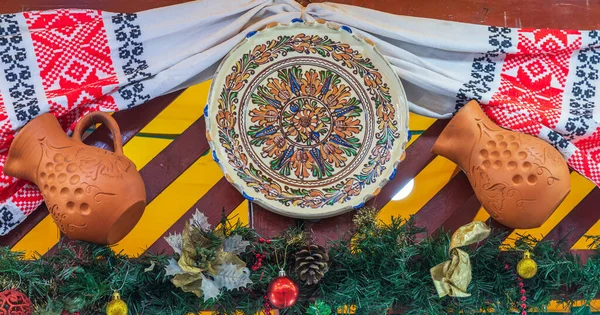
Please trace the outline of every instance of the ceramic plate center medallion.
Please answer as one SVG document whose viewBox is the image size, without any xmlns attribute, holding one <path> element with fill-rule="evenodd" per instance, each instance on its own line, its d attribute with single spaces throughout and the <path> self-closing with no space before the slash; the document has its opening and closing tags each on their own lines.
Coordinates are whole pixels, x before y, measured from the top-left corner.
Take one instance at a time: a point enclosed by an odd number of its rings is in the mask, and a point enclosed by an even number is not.
<svg viewBox="0 0 600 315">
<path fill-rule="evenodd" d="M 244 129 L 249 137 L 242 139 L 251 157 L 261 170 L 272 178 L 306 187 L 325 186 L 334 182 L 341 176 L 346 176 L 358 167 L 361 155 L 365 154 L 366 141 L 372 138 L 372 125 L 367 117 L 373 114 L 369 109 L 365 112 L 363 104 L 369 101 L 367 96 L 359 89 L 360 83 L 356 81 L 350 72 L 334 64 L 316 58 L 302 57 L 287 60 L 267 67 L 252 80 L 242 100 L 250 115 L 238 115 Z"/>
<path fill-rule="evenodd" d="M 310 218 L 331 216 L 360 205 L 379 192 L 380 187 L 393 175 L 407 140 L 407 109 L 404 92 L 394 72 L 373 46 L 345 31 L 325 24 L 295 23 L 291 25 L 281 25 L 253 34 L 235 48 L 223 61 L 213 81 L 206 113 L 208 135 L 215 159 L 220 165 L 229 180 L 248 198 L 275 212 L 301 218 Z"/>
</svg>

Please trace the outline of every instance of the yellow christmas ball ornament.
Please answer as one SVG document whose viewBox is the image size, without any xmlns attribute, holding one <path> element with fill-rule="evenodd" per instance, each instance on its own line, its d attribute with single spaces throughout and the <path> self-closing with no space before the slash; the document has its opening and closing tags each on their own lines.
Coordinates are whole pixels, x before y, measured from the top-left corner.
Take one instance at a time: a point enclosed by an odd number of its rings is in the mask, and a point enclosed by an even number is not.
<svg viewBox="0 0 600 315">
<path fill-rule="evenodd" d="M 517 272 L 520 277 L 524 279 L 529 279 L 535 276 L 537 272 L 537 263 L 531 258 L 531 254 L 529 251 L 525 251 L 523 258 L 521 259 L 517 265 Z"/>
<path fill-rule="evenodd" d="M 120 294 L 115 290 L 112 296 L 112 300 L 107 304 L 106 309 L 106 314 L 109 315 L 127 315 L 128 313 L 128 308 L 126 303 L 120 298 Z"/>
</svg>

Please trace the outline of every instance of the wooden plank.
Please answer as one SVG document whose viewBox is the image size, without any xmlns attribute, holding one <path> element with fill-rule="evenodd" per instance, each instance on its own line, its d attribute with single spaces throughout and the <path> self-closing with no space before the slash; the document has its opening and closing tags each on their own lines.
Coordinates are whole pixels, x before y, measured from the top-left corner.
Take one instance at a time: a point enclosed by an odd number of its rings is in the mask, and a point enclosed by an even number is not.
<svg viewBox="0 0 600 315">
<path fill-rule="evenodd" d="M 258 234 L 265 238 L 272 238 L 282 234 L 281 233 L 291 227 L 299 226 L 300 220 L 280 215 L 265 209 L 259 205 L 252 202 L 250 208 L 250 213 L 249 217 L 250 219 L 249 226 L 255 229 Z"/>
<path fill-rule="evenodd" d="M 415 215 L 415 222 L 417 226 L 424 228 L 428 231 L 428 235 L 432 233 L 442 226 L 445 221 L 449 220 L 454 212 L 470 200 L 474 195 L 467 177 L 463 171 L 451 179 L 449 183 L 445 186 L 420 210 Z M 455 222 L 448 222 L 450 228 Z M 453 221 L 461 221 L 456 219 Z"/>
<path fill-rule="evenodd" d="M 584 265 L 585 264 L 589 258 L 593 257 L 593 256 L 597 255 L 597 252 L 594 250 L 570 250 L 570 253 L 579 257 Z M 596 299 L 600 298 L 600 296 L 595 297 L 598 298 Z"/>
<path fill-rule="evenodd" d="M 505 226 L 497 221 L 490 217 L 487 223 L 490 228 L 496 232 L 501 233 L 506 233 L 507 237 L 508 236 L 515 230 L 512 228 L 508 228 L 510 227 Z"/>
<path fill-rule="evenodd" d="M 561 242 L 561 246 L 565 246 L 566 249 L 570 249 L 600 218 L 600 211 L 598 211 L 598 205 L 600 205 L 600 190 L 597 186 L 564 218 L 542 239 L 545 240 L 552 240 L 556 242 Z"/>
<path fill-rule="evenodd" d="M 316 243 L 325 246 L 333 240 L 352 237 L 355 231 L 353 221 L 356 211 L 352 211 L 333 217 L 324 219 L 311 221 L 312 220 L 304 220 L 303 225 L 304 230 L 310 233 L 312 240 Z"/>
<path fill-rule="evenodd" d="M 446 220 L 442 223 L 441 229 L 449 233 L 453 233 L 460 227 L 473 221 L 478 212 L 481 207 L 481 203 L 479 201 L 477 197 L 474 193 L 471 196 L 464 204 L 454 211 L 454 213 Z M 473 191 L 470 185 L 467 187 L 462 187 L 464 189 Z"/>
<path fill-rule="evenodd" d="M 396 14 L 470 23 L 514 27 L 541 28 L 586 29 L 600 29 L 600 2 L 594 1 L 568 0 L 553 1 L 548 5 L 539 5 L 540 1 L 529 1 L 509 0 L 505 1 L 483 0 L 475 2 L 468 0 L 462 0 L 446 1 L 442 0 L 414 1 L 380 0 L 375 1 L 357 0 L 333 0 L 332 2 L 354 5 Z M 60 8 L 79 8 L 104 10 L 112 12 L 135 12 L 184 2 L 188 0 L 133 0 L 129 1 L 113 0 L 22 0 L 18 1 L 0 1 L 0 13 L 11 13 L 29 10 L 44 10 Z M 325 0 L 298 0 L 302 4 L 307 5 L 312 2 L 325 2 Z"/>
<path fill-rule="evenodd" d="M 430 152 L 435 141 L 448 122 L 448 120 L 437 120 L 412 144 L 406 150 L 406 158 L 398 165 L 395 177 L 383 187 L 381 191 L 378 195 L 367 202 L 365 206 L 372 206 L 379 210 L 385 206 L 402 187 L 403 187 L 433 160 L 435 155 Z M 312 237 L 321 244 L 325 244 L 327 240 L 339 237 L 341 232 L 352 230 L 352 219 L 355 215 L 355 211 L 351 211 L 332 218 L 322 219 L 318 221 L 305 221 L 304 226 L 307 231 L 311 231 Z"/>
<path fill-rule="evenodd" d="M 503 0 L 505 1 L 485 0 L 474 1 L 470 0 L 455 0 L 451 1 L 441 0 L 415 1 L 379 0 L 336 0 L 332 2 L 354 5 L 395 14 L 429 18 L 461 22 L 510 27 L 537 28 L 580 29 L 600 29 L 600 1 L 567 0 L 537 1 Z M 312 2 L 323 2 L 331 0 L 301 0 L 306 4 Z"/>
<path fill-rule="evenodd" d="M 129 110 L 114 113 L 112 117 L 116 120 L 120 127 L 123 144 L 127 143 L 131 139 L 152 120 L 165 108 L 183 92 L 178 91 L 157 98 L 141 106 L 135 107 Z M 0 237 L 0 246 L 7 246 L 12 247 L 25 235 L 48 215 L 47 205 L 43 204 L 6 236 Z M 111 133 L 103 124 L 101 126 L 84 139 L 84 143 L 112 151 L 113 142 Z"/>
<path fill-rule="evenodd" d="M 146 193 L 147 205 L 153 200 L 166 188 L 182 173 L 188 168 L 210 148 L 206 138 L 205 123 L 204 117 L 200 117 L 178 137 L 173 141 L 162 151 L 143 167 L 140 172 L 146 186 Z M 63 243 L 67 244 L 71 241 L 64 236 L 60 242 L 47 252 L 46 255 L 54 253 L 57 247 Z M 222 200 L 228 198 L 228 196 L 221 196 Z"/>
<path fill-rule="evenodd" d="M 227 216 L 244 201 L 244 197 L 223 177 L 180 218 L 155 242 L 145 252 L 156 253 L 172 253 L 172 249 L 164 239 L 168 235 L 182 232 L 186 223 L 190 220 L 198 208 L 207 216 L 209 224 L 214 227 L 219 224 L 223 211 Z"/>
<path fill-rule="evenodd" d="M 405 160 L 398 164 L 396 176 L 382 188 L 381 193 L 365 204 L 380 209 L 388 203 L 398 192 L 402 188 L 432 161 L 436 156 L 430 151 L 438 136 L 446 126 L 449 120 L 437 120 L 411 145 L 406 150 L 406 155 Z"/>
<path fill-rule="evenodd" d="M 200 117 L 162 151 L 156 156 L 144 167 L 139 171 L 146 185 L 147 205 L 153 200 L 179 176 L 206 152 L 210 149 L 206 136 L 205 117 Z"/>
</svg>

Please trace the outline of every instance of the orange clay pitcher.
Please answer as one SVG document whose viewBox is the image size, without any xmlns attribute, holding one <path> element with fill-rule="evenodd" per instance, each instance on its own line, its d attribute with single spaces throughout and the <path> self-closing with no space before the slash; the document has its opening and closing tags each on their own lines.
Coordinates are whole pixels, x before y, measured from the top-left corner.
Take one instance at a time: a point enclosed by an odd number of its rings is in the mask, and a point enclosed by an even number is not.
<svg viewBox="0 0 600 315">
<path fill-rule="evenodd" d="M 98 112 L 85 115 L 77 125 L 72 137 L 68 137 L 52 114 L 44 114 L 37 117 L 27 124 L 17 135 L 10 148 L 4 169 L 4 174 L 33 182 L 39 187 L 52 217 L 62 232 L 71 239 L 87 241 L 99 244 L 113 244 L 121 240 L 138 222 L 145 208 L 146 200 L 144 183 L 134 164 L 123 155 L 120 131 L 116 121 L 108 114 Z M 83 144 L 80 136 L 93 121 L 101 121 L 111 130 L 114 141 L 114 152 Z"/>
<path fill-rule="evenodd" d="M 535 137 L 501 128 L 492 122 L 482 110 L 477 102 L 471 101 L 458 112 L 439 136 L 432 149 L 433 153 L 444 156 L 454 162 L 464 170 L 481 204 L 494 219 L 508 227 L 524 229 L 540 227 L 554 211 L 570 191 L 570 176 L 568 167 L 562 156 L 554 147 Z"/>
</svg>

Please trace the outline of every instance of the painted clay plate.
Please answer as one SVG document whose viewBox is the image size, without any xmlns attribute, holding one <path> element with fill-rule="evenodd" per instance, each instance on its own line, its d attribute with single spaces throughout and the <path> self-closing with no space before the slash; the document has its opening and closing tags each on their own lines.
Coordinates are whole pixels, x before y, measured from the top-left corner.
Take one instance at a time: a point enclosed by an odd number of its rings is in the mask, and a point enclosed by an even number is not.
<svg viewBox="0 0 600 315">
<path fill-rule="evenodd" d="M 355 36 L 350 28 L 326 23 L 310 23 L 296 20 L 288 25 L 276 24 L 258 32 L 252 32 L 225 57 L 214 77 L 205 114 L 213 157 L 223 170 L 227 179 L 249 200 L 279 214 L 300 218 L 319 218 L 331 216 L 362 206 L 366 200 L 377 194 L 385 183 L 394 175 L 408 139 L 408 106 L 402 85 L 389 64 L 368 40 Z"/>
</svg>

